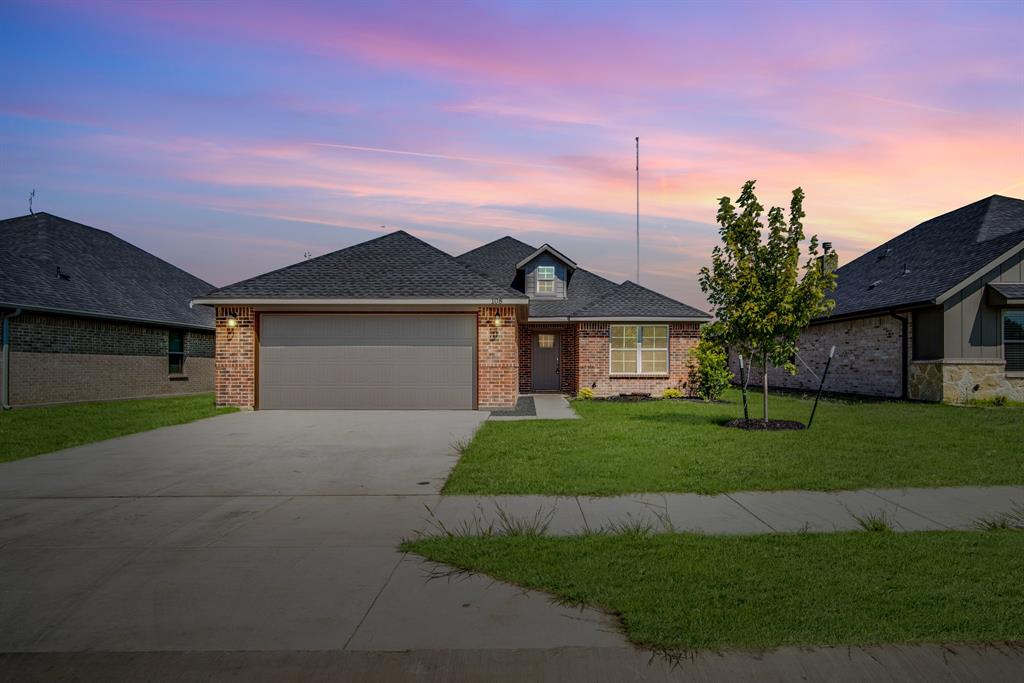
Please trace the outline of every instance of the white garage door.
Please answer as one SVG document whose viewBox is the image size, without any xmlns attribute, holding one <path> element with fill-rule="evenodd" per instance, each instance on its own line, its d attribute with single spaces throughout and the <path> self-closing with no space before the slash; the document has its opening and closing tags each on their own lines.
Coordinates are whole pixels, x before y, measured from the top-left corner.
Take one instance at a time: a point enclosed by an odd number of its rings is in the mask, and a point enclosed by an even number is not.
<svg viewBox="0 0 1024 683">
<path fill-rule="evenodd" d="M 262 314 L 260 320 L 258 391 L 260 409 L 473 409 L 476 320 L 472 314 Z"/>
</svg>

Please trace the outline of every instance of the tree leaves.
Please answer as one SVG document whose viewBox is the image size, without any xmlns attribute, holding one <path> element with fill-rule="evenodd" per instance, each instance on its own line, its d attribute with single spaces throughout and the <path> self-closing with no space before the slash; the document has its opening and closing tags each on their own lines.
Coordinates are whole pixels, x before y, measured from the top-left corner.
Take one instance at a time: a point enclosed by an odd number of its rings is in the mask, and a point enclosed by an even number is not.
<svg viewBox="0 0 1024 683">
<path fill-rule="evenodd" d="M 798 187 L 793 191 L 787 220 L 782 207 L 773 207 L 767 211 L 767 227 L 762 220 L 766 211 L 756 197 L 754 180 L 744 183 L 735 205 L 728 196 L 720 198 L 717 219 L 722 244 L 713 249 L 711 266 L 700 269 L 699 282 L 716 316 L 715 322 L 707 326 L 707 337 L 750 358 L 768 358 L 768 363 L 796 372 L 793 362 L 800 334 L 812 320 L 828 314 L 835 303 L 827 296 L 835 289 L 834 254 L 820 255 L 817 235 L 812 236 L 807 246 L 807 258 L 801 267 L 802 244 L 805 240 L 803 221 L 806 215 L 803 209 L 804 191 Z"/>
</svg>

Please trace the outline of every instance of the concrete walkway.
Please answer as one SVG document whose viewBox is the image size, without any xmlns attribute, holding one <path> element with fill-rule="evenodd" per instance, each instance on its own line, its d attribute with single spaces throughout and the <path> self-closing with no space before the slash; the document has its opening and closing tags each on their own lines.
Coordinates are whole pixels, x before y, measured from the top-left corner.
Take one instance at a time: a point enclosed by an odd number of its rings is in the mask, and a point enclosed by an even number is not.
<svg viewBox="0 0 1024 683">
<path fill-rule="evenodd" d="M 978 521 L 1018 510 L 1024 512 L 1024 486 L 998 486 L 994 487 L 957 487 L 922 489 L 876 489 L 828 493 L 803 491 L 743 492 L 708 496 L 696 494 L 642 494 L 612 497 L 493 496 L 444 496 L 432 513 L 427 530 L 502 528 L 502 515 L 543 527 L 551 535 L 569 535 L 587 531 L 645 528 L 654 531 L 691 531 L 715 534 L 748 534 L 807 531 L 828 532 L 862 529 L 860 520 L 883 519 L 896 531 L 975 529 Z"/>
<path fill-rule="evenodd" d="M 571 407 L 568 401 L 564 396 L 557 394 L 534 394 L 530 396 L 534 402 L 536 414 L 529 416 L 507 416 L 493 415 L 488 419 L 496 421 L 545 420 L 580 419 Z"/>
<path fill-rule="evenodd" d="M 0 679 L 28 683 L 58 680 L 102 683 L 145 680 L 154 683 L 177 683 L 231 680 L 252 683 L 291 681 L 318 683 L 354 681 L 436 683 L 482 681 L 490 683 L 568 683 L 579 681 L 588 683 L 726 681 L 737 683 L 807 681 L 894 683 L 946 683 L 1019 681 L 1024 665 L 1024 651 L 1018 643 L 992 645 L 920 645 L 861 647 L 783 648 L 771 651 L 698 652 L 679 659 L 667 659 L 632 647 L 576 647 L 526 650 L 493 649 L 372 652 L 335 651 L 74 653 L 0 655 Z"/>
</svg>

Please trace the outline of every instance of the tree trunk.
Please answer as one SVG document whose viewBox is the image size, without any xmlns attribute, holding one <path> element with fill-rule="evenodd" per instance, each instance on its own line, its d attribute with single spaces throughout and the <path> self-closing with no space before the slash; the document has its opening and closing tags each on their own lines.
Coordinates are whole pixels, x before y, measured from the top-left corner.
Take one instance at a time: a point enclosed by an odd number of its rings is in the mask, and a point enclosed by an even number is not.
<svg viewBox="0 0 1024 683">
<path fill-rule="evenodd" d="M 766 351 L 763 355 L 763 419 L 766 424 L 768 420 L 768 355 Z"/>
<path fill-rule="evenodd" d="M 744 373 L 744 365 L 742 353 L 739 357 L 740 359 L 741 370 L 740 375 L 742 400 L 743 406 L 744 420 L 749 419 L 747 385 L 749 378 L 750 370 L 749 366 L 750 362 L 750 357 L 747 358 L 747 366 Z"/>
</svg>

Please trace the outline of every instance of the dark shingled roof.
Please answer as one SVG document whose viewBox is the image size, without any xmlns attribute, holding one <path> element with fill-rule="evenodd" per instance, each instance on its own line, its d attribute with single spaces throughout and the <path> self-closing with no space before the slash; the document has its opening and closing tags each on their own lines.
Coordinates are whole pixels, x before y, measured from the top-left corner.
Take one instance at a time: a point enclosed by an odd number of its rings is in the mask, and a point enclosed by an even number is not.
<svg viewBox="0 0 1024 683">
<path fill-rule="evenodd" d="M 576 311 L 572 316 L 578 318 L 601 317 L 627 317 L 631 316 L 652 317 L 698 317 L 711 318 L 706 313 L 629 281 L 625 281 L 601 298 Z"/>
<path fill-rule="evenodd" d="M 523 298 L 522 294 L 499 284 L 465 266 L 450 255 L 403 231 L 398 231 L 353 246 L 311 259 L 212 291 L 197 299 L 262 299 L 266 298 L 341 299 L 399 299 L 403 298 L 436 299 Z"/>
<path fill-rule="evenodd" d="M 107 232 L 49 214 L 39 213 L 0 221 L 0 306 L 84 314 L 94 316 L 212 329 L 214 325 L 213 311 L 203 307 L 189 308 L 191 298 L 211 289 L 212 285 Z"/>
<path fill-rule="evenodd" d="M 934 302 L 940 296 L 1024 241 L 1024 200 L 994 195 L 927 221 L 896 237 L 837 270 L 837 288 L 833 295 L 836 304 L 831 317 Z"/>
<path fill-rule="evenodd" d="M 567 297 L 563 299 L 531 299 L 529 306 L 529 318 L 628 317 L 690 317 L 711 318 L 708 314 L 628 281 L 619 285 L 577 266 L 567 284 Z M 521 294 L 523 287 L 522 278 L 517 278 L 517 264 L 538 250 L 534 247 L 511 237 L 506 236 L 458 256 L 458 260 L 498 283 L 517 289 Z"/>
<path fill-rule="evenodd" d="M 987 285 L 1007 299 L 1024 299 L 1024 283 L 998 283 L 994 282 Z"/>
</svg>

